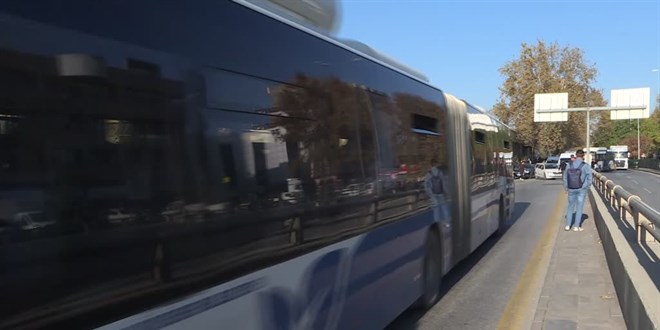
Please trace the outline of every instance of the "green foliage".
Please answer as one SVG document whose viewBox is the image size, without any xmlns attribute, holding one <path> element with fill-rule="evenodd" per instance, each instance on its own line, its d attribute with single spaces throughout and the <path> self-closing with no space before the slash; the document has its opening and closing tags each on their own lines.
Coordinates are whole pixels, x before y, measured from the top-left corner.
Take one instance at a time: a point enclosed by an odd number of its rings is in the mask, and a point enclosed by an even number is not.
<svg viewBox="0 0 660 330">
<path fill-rule="evenodd" d="M 637 120 L 610 120 L 609 112 L 605 112 L 594 129 L 592 145 L 599 146 L 608 147 L 612 145 L 628 145 L 630 152 L 637 158 Z M 642 153 L 650 154 L 660 152 L 660 94 L 656 98 L 656 107 L 649 119 L 640 119 L 640 142 Z"/>
<path fill-rule="evenodd" d="M 646 137 L 650 140 L 650 146 L 646 149 L 642 148 L 642 151 L 648 153 L 660 153 L 660 95 L 658 95 L 656 103 L 656 107 L 653 113 L 650 118 L 646 119 L 640 121 L 640 134 Z"/>
<path fill-rule="evenodd" d="M 499 71 L 506 79 L 500 88 L 500 97 L 493 109 L 493 113 L 504 122 L 513 126 L 524 143 L 540 151 L 542 155 L 559 152 L 575 146 L 583 146 L 586 141 L 586 113 L 569 113 L 569 121 L 561 123 L 537 123 L 533 122 L 534 94 L 569 92 L 569 107 L 604 106 L 606 102 L 601 92 L 593 87 L 597 71 L 594 65 L 586 63 L 582 50 L 578 48 L 561 47 L 555 43 L 549 44 L 539 40 L 535 45 L 522 44 L 519 57 L 505 64 Z M 592 120 L 597 121 L 600 114 L 594 114 Z"/>
</svg>

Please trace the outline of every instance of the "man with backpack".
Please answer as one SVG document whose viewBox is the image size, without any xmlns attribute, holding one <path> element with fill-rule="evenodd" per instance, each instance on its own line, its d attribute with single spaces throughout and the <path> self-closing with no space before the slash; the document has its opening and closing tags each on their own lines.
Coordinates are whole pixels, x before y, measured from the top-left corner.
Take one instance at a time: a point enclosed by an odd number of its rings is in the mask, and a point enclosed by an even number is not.
<svg viewBox="0 0 660 330">
<path fill-rule="evenodd" d="M 448 214 L 445 199 L 445 194 L 447 191 L 444 181 L 444 175 L 439 168 L 437 159 L 433 158 L 431 161 L 431 168 L 427 173 L 424 180 L 424 189 L 429 196 L 431 201 L 431 206 L 433 210 L 434 218 L 438 222 L 440 219 L 441 211 L 446 222 L 448 219 Z"/>
<path fill-rule="evenodd" d="M 583 159 L 584 155 L 584 151 L 580 149 L 576 153 L 576 159 L 567 163 L 563 177 L 563 186 L 568 195 L 568 205 L 566 213 L 566 223 L 565 230 L 567 231 L 571 229 L 574 210 L 575 212 L 575 222 L 572 229 L 577 232 L 584 230 L 581 226 L 583 207 L 587 192 L 592 181 L 592 174 L 591 167 L 587 165 Z"/>
</svg>

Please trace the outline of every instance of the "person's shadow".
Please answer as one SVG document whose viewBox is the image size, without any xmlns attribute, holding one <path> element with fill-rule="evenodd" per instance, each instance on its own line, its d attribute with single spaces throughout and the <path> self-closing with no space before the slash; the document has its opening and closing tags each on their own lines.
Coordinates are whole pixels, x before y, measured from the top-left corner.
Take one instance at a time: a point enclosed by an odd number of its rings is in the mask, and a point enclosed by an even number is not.
<svg viewBox="0 0 660 330">
<path fill-rule="evenodd" d="M 589 216 L 588 215 L 583 213 L 580 220 L 579 226 L 581 227 L 588 218 L 589 220 Z M 573 213 L 572 216 L 571 226 L 575 226 L 575 213 Z"/>
</svg>

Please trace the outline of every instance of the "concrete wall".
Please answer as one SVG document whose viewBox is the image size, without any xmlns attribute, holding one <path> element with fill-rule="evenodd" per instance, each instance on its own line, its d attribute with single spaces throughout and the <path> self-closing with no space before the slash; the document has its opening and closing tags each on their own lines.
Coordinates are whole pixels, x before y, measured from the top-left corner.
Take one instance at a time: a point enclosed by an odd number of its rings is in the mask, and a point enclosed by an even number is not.
<svg viewBox="0 0 660 330">
<path fill-rule="evenodd" d="M 636 232 L 630 216 L 628 214 L 628 220 L 621 220 L 616 211 L 592 186 L 589 198 L 594 214 L 595 221 L 605 253 L 608 265 L 627 327 L 634 330 L 651 329 L 660 329 L 660 244 L 651 242 L 638 243 L 636 239 Z"/>
</svg>

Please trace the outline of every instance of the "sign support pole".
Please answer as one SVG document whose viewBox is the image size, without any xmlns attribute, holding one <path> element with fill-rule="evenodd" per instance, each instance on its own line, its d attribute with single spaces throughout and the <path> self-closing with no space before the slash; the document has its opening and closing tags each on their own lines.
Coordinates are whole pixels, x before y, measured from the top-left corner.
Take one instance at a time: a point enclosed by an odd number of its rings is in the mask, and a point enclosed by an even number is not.
<svg viewBox="0 0 660 330">
<path fill-rule="evenodd" d="M 637 141 L 638 147 L 637 152 L 638 150 L 637 157 L 638 160 L 641 159 L 641 154 L 640 137 L 640 120 L 641 119 L 637 118 Z"/>
<path fill-rule="evenodd" d="M 588 108 L 586 112 L 586 135 L 587 133 L 586 140 L 586 151 L 585 149 L 586 155 L 585 160 L 586 162 L 591 163 L 590 141 L 590 111 L 592 111 Z"/>
</svg>

